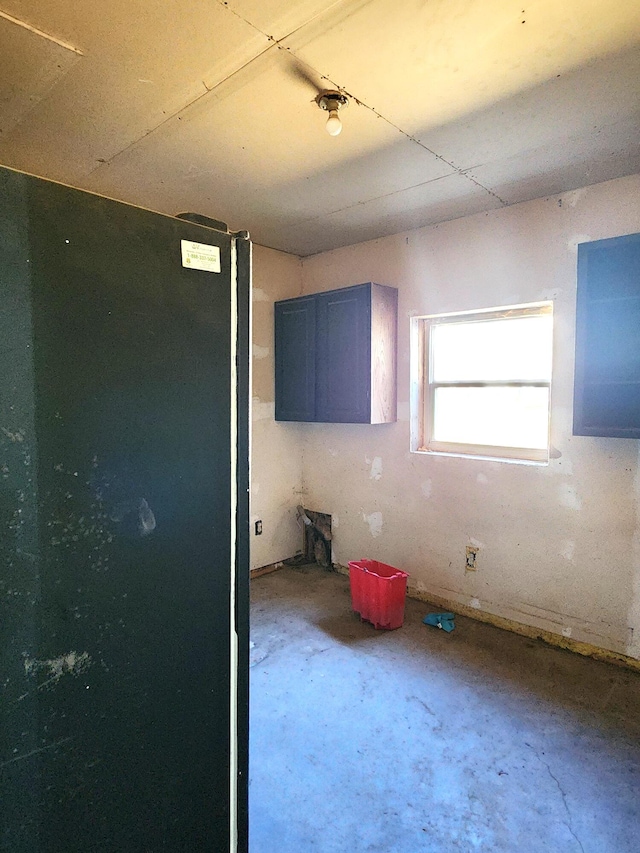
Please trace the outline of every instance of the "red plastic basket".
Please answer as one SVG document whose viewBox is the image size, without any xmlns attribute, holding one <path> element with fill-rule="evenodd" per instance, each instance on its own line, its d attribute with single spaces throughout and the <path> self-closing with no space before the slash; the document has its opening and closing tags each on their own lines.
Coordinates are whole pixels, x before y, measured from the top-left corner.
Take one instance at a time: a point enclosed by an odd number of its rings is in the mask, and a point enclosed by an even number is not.
<svg viewBox="0 0 640 853">
<path fill-rule="evenodd" d="M 401 570 L 375 560 L 364 559 L 359 561 L 349 561 L 349 568 L 352 608 L 363 619 L 372 623 L 376 629 L 396 629 L 403 625 L 408 574 Z"/>
</svg>

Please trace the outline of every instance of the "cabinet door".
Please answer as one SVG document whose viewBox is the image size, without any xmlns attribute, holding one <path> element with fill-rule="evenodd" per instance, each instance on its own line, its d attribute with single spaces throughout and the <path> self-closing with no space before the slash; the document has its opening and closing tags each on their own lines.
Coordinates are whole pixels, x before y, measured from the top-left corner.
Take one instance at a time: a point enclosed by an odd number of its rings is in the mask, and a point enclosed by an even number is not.
<svg viewBox="0 0 640 853">
<path fill-rule="evenodd" d="M 304 297 L 275 303 L 275 419 L 279 421 L 314 421 L 316 413 L 315 397 L 316 375 L 316 297 Z"/>
<path fill-rule="evenodd" d="M 371 363 L 371 285 L 361 285 L 317 295 L 317 371 L 316 420 L 324 422 L 370 423 L 371 397 L 370 367 Z"/>
<path fill-rule="evenodd" d="M 638 347 L 640 336 L 640 233 L 582 244 L 578 248 L 578 278 L 575 381 L 574 398 L 574 435 L 640 438 L 640 351 Z"/>
</svg>

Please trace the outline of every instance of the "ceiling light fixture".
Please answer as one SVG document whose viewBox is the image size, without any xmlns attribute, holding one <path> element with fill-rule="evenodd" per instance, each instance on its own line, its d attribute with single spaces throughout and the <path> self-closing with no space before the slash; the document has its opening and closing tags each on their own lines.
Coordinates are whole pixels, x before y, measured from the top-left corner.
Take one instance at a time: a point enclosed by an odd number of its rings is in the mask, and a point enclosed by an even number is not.
<svg viewBox="0 0 640 853">
<path fill-rule="evenodd" d="M 319 93 L 316 98 L 316 102 L 319 108 L 329 112 L 329 116 L 326 123 L 326 130 L 332 136 L 337 136 L 342 131 L 342 123 L 338 114 L 339 110 L 348 106 L 348 98 L 343 94 L 336 90 L 326 90 Z"/>
</svg>

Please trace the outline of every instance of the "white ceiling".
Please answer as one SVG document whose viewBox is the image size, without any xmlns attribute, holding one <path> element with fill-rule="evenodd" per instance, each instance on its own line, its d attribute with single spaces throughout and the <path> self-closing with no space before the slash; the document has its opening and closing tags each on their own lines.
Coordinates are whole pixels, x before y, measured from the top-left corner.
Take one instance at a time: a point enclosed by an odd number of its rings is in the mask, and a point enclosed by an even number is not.
<svg viewBox="0 0 640 853">
<path fill-rule="evenodd" d="M 304 255 L 558 192 L 640 171 L 640 0 L 299 0 L 109 0 L 0 0 L 0 163 L 170 214 L 191 210 L 225 221 L 234 229 L 248 229 L 257 243 Z M 324 130 L 326 116 L 313 102 L 319 88 L 338 88 L 350 97 L 341 135 L 332 139 Z"/>
</svg>

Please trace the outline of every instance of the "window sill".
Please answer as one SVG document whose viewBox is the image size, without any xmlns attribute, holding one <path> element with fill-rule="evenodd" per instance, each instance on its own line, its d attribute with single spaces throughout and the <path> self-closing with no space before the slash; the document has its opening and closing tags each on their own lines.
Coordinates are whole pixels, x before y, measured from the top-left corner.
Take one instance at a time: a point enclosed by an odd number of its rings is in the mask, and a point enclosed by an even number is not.
<svg viewBox="0 0 640 853">
<path fill-rule="evenodd" d="M 424 448 L 413 449 L 409 452 L 419 455 L 430 456 L 437 456 L 476 460 L 488 462 L 495 462 L 540 467 L 547 467 L 549 464 L 549 459 L 534 460 L 496 455 L 488 455 L 480 453 L 453 451 L 435 450 Z"/>
</svg>

